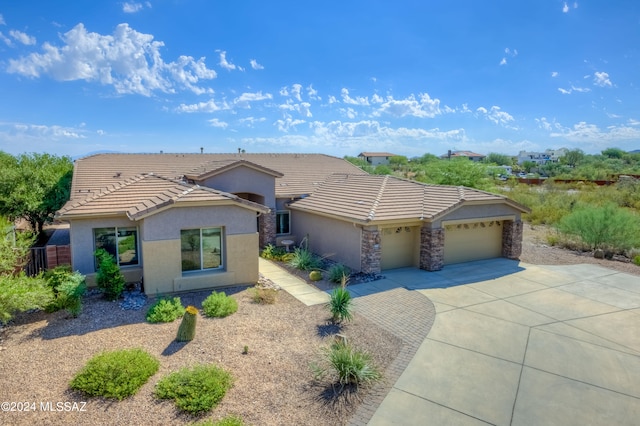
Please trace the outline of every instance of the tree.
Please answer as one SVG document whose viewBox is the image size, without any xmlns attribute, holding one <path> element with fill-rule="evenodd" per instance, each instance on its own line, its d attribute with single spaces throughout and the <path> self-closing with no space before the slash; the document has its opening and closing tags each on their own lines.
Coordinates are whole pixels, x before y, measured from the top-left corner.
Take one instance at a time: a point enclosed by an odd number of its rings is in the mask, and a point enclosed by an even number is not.
<svg viewBox="0 0 640 426">
<path fill-rule="evenodd" d="M 571 167 L 575 167 L 584 160 L 585 156 L 584 152 L 580 149 L 571 150 L 566 152 L 565 156 L 560 157 L 560 162 L 567 165 Z"/>
<path fill-rule="evenodd" d="M 531 173 L 532 170 L 537 167 L 537 163 L 536 163 L 532 161 L 524 161 L 521 165 L 522 169 L 526 171 L 524 172 Z"/>
<path fill-rule="evenodd" d="M 482 160 L 486 163 L 491 164 L 511 166 L 513 165 L 513 157 L 504 154 L 494 153 L 490 153 Z"/>
<path fill-rule="evenodd" d="M 626 152 L 621 149 L 617 148 L 607 148 L 601 152 L 603 156 L 610 158 L 622 159 L 625 156 Z"/>
<path fill-rule="evenodd" d="M 408 164 L 408 160 L 407 157 L 398 155 L 397 156 L 393 156 L 389 158 L 389 163 L 391 167 L 395 170 L 398 170 L 402 168 L 402 166 L 406 166 Z"/>
<path fill-rule="evenodd" d="M 0 213 L 6 216 L 11 220 L 22 218 L 28 221 L 36 234 L 40 234 L 45 223 L 51 221 L 55 212 L 60 209 L 69 198 L 73 166 L 71 159 L 67 157 L 59 157 L 47 154 L 23 154 L 14 158 L 5 153 L 0 153 L 0 165 L 3 170 L 0 180 Z"/>
</svg>

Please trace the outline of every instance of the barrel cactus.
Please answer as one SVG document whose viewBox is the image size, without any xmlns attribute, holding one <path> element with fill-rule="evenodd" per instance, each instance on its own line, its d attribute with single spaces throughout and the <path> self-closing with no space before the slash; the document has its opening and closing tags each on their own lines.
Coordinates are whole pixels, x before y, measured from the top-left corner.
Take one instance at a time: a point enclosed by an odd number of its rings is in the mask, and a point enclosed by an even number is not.
<svg viewBox="0 0 640 426">
<path fill-rule="evenodd" d="M 310 272 L 309 276 L 310 280 L 314 281 L 318 281 L 322 279 L 322 274 L 321 272 L 317 270 L 314 270 Z"/>
<path fill-rule="evenodd" d="M 182 319 L 182 321 L 179 327 L 176 340 L 180 342 L 187 342 L 192 340 L 195 336 L 196 322 L 198 310 L 193 306 L 189 306 L 185 309 L 185 313 Z"/>
</svg>

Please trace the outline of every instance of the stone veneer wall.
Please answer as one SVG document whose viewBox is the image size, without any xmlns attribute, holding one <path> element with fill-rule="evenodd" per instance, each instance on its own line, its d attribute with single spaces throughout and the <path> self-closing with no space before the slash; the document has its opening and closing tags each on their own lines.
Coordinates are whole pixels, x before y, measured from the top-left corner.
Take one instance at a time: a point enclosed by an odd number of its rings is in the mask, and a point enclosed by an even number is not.
<svg viewBox="0 0 640 426">
<path fill-rule="evenodd" d="M 259 228 L 260 226 L 259 243 L 260 247 L 264 247 L 269 244 L 276 244 L 276 212 L 272 209 L 270 213 L 264 213 L 259 216 Z"/>
<path fill-rule="evenodd" d="M 362 229 L 361 244 L 361 272 L 366 273 L 381 273 L 381 250 L 380 241 L 381 243 L 380 231 L 375 227 L 367 227 Z"/>
<path fill-rule="evenodd" d="M 425 225 L 421 229 L 420 256 L 420 269 L 431 271 L 441 270 L 444 265 L 444 240 L 445 236 L 444 229 L 440 228 L 431 229 L 431 228 Z"/>
<path fill-rule="evenodd" d="M 515 221 L 503 221 L 502 244 L 502 256 L 511 259 L 518 259 L 522 252 L 523 226 L 523 222 L 519 220 Z"/>
</svg>

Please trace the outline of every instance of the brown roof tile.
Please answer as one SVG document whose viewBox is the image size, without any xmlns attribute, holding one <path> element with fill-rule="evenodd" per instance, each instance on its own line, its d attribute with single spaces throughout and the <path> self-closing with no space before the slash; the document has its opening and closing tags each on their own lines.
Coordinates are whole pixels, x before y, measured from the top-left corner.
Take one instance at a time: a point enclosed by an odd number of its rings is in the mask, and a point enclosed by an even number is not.
<svg viewBox="0 0 640 426">
<path fill-rule="evenodd" d="M 526 213 L 526 208 L 504 197 L 479 190 L 461 187 L 429 185 L 390 176 L 368 175 L 343 175 L 337 174 L 331 176 L 310 196 L 291 203 L 291 209 L 310 211 L 364 223 L 376 221 L 413 220 L 432 220 L 466 203 L 506 203 Z"/>
</svg>

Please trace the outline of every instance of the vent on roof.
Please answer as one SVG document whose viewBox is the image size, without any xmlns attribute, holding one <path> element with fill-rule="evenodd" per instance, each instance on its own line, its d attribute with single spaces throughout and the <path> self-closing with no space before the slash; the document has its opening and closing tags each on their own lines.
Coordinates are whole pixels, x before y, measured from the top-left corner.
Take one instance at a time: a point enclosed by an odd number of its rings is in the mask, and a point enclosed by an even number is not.
<svg viewBox="0 0 640 426">
<path fill-rule="evenodd" d="M 117 178 L 121 177 L 122 173 L 120 172 L 116 172 L 114 176 L 112 177 Z"/>
</svg>

